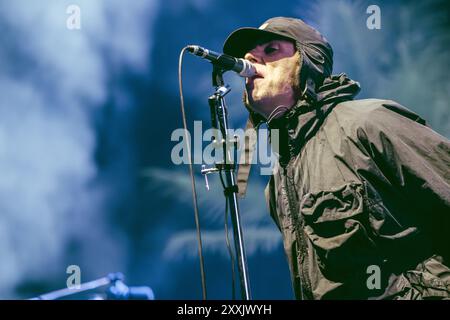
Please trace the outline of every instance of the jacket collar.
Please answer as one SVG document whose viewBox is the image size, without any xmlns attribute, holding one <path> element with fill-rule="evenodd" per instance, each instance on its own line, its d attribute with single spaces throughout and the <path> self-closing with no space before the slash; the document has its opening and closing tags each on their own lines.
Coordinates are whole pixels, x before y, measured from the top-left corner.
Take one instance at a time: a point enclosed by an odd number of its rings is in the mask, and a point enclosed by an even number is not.
<svg viewBox="0 0 450 320">
<path fill-rule="evenodd" d="M 312 101 L 301 98 L 294 107 L 287 111 L 280 117 L 272 120 L 267 123 L 270 129 L 278 129 L 279 137 L 278 145 L 273 141 L 271 141 L 274 152 L 279 154 L 279 161 L 282 166 L 285 166 L 293 156 L 297 155 L 308 140 L 313 137 L 327 116 L 338 103 L 353 99 L 360 90 L 359 83 L 350 79 L 343 73 L 337 75 L 333 75 L 325 79 L 323 84 L 317 91 L 317 101 Z"/>
</svg>

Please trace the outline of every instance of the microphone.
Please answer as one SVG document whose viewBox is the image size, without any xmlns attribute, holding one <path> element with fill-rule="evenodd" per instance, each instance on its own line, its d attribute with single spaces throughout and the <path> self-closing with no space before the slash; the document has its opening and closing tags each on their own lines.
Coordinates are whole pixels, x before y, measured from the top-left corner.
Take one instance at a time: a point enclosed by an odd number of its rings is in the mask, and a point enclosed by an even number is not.
<svg viewBox="0 0 450 320">
<path fill-rule="evenodd" d="M 251 77 L 256 75 L 256 69 L 253 64 L 249 61 L 241 58 L 237 58 L 224 54 L 215 52 L 196 45 L 188 45 L 187 48 L 188 52 L 208 60 L 214 64 L 218 65 L 225 70 L 229 70 L 233 71 L 237 73 L 243 77 Z"/>
</svg>

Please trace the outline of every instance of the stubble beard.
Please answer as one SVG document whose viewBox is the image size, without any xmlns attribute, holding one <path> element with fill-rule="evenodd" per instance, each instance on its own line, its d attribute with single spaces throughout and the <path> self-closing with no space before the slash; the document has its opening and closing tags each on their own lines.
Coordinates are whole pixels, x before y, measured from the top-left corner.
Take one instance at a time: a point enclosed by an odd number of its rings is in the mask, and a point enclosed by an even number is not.
<svg viewBox="0 0 450 320">
<path fill-rule="evenodd" d="M 262 97 L 255 102 L 249 95 L 248 89 L 244 90 L 243 100 L 246 107 L 249 110 L 260 115 L 261 116 L 266 119 L 268 114 L 275 108 L 278 107 L 277 103 L 269 103 L 267 102 L 271 97 L 268 98 Z M 299 56 L 294 67 L 294 72 L 290 72 L 289 79 L 280 91 L 284 92 L 292 89 L 292 93 L 294 101 L 294 105 L 300 97 L 300 60 Z M 293 106 L 287 106 L 289 108 Z M 297 52 L 298 56 L 300 54 Z"/>
</svg>

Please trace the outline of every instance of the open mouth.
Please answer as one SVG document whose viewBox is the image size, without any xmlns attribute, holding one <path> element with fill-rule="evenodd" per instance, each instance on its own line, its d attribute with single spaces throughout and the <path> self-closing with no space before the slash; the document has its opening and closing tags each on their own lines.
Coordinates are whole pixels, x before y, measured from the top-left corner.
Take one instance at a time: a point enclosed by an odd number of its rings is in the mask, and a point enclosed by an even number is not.
<svg viewBox="0 0 450 320">
<path fill-rule="evenodd" d="M 252 83 L 257 79 L 265 78 L 262 75 L 258 74 L 255 75 L 255 76 L 247 78 L 246 84 L 247 82 L 247 84 Z"/>
<path fill-rule="evenodd" d="M 251 77 L 251 79 L 262 78 L 264 78 L 261 72 L 257 69 L 256 70 L 255 69 L 256 73 L 255 75 Z"/>
</svg>

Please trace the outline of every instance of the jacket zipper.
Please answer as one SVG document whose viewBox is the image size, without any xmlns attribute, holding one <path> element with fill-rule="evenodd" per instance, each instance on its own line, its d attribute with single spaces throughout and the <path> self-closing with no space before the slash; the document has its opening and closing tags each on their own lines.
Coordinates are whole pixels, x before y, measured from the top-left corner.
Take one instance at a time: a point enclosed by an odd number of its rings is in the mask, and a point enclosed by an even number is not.
<svg viewBox="0 0 450 320">
<path fill-rule="evenodd" d="M 301 218 L 299 210 L 298 203 L 293 197 L 293 193 L 296 190 L 292 190 L 291 177 L 288 173 L 287 167 L 290 165 L 288 164 L 283 170 L 285 178 L 285 190 L 288 201 L 288 208 L 292 224 L 295 229 L 294 231 L 298 242 L 300 259 L 299 274 L 300 283 L 301 299 L 304 300 L 308 299 L 312 299 L 311 294 L 311 285 L 308 276 L 308 265 L 307 246 L 303 231 L 304 223 L 304 219 Z"/>
</svg>

